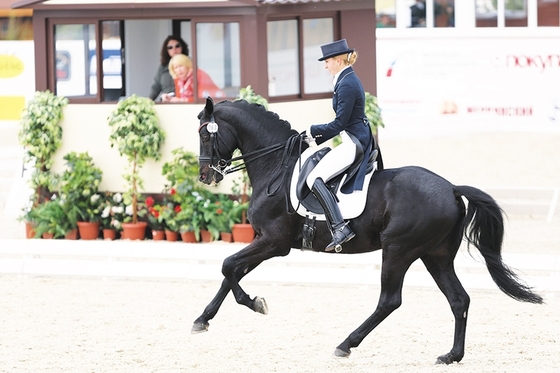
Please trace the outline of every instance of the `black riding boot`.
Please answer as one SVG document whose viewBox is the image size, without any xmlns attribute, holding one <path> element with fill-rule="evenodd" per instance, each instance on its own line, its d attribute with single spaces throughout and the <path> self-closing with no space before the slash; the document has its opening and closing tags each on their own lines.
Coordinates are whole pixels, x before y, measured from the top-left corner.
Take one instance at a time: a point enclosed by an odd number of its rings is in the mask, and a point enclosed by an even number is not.
<svg viewBox="0 0 560 373">
<path fill-rule="evenodd" d="M 337 253 L 342 250 L 342 244 L 350 240 L 355 237 L 355 233 L 350 228 L 347 223 L 344 222 L 339 208 L 334 196 L 325 184 L 321 178 L 317 178 L 313 184 L 312 193 L 318 200 L 325 212 L 326 219 L 333 238 L 330 244 L 326 247 L 325 251 L 331 251 L 334 249 Z"/>
</svg>

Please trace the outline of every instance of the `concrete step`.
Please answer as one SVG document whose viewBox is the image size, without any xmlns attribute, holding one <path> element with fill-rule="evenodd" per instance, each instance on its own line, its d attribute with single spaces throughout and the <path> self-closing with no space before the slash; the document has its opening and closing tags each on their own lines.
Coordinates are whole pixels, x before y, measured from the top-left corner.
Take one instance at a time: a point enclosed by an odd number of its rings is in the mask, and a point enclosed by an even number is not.
<svg viewBox="0 0 560 373">
<path fill-rule="evenodd" d="M 221 242 L 192 244 L 180 242 L 154 241 L 105 241 L 101 240 L 85 241 L 25 239 L 1 240 L 0 255 L 0 273 L 8 274 L 94 277 L 113 278 L 150 278 L 208 280 L 222 280 L 221 268 L 223 260 L 243 248 L 243 244 L 230 244 Z M 380 285 L 381 252 L 350 255 L 316 253 L 292 250 L 289 256 L 267 260 L 245 278 L 250 281 L 289 283 L 349 284 Z M 538 291 L 560 291 L 560 255 L 504 254 L 504 261 L 523 274 L 523 278 Z M 455 260 L 456 273 L 466 288 L 497 289 L 483 263 L 474 259 L 462 249 Z M 436 287 L 435 283 L 421 262 L 415 262 L 406 274 L 405 286 Z"/>
</svg>

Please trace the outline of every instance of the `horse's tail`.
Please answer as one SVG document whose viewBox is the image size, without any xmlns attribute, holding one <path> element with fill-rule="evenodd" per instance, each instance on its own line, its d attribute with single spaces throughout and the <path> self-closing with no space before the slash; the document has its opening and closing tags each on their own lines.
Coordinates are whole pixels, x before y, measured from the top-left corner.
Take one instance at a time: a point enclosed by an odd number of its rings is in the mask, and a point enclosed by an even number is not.
<svg viewBox="0 0 560 373">
<path fill-rule="evenodd" d="M 463 233 L 467 240 L 469 246 L 474 245 L 480 252 L 484 258 L 492 279 L 503 292 L 515 300 L 539 304 L 543 302 L 542 297 L 532 292 L 530 287 L 523 283 L 509 267 L 503 263 L 501 253 L 504 231 L 503 212 L 494 199 L 486 193 L 476 188 L 468 186 L 454 186 L 456 198 L 463 196 L 469 201 L 463 227 Z"/>
</svg>

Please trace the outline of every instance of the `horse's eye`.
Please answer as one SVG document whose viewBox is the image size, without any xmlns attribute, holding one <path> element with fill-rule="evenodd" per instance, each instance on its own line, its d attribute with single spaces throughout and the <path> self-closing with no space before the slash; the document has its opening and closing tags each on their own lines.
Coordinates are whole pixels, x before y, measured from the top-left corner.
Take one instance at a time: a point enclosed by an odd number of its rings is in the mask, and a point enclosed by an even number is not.
<svg viewBox="0 0 560 373">
<path fill-rule="evenodd" d="M 210 136 L 208 134 L 205 134 L 201 135 L 201 138 L 202 142 L 205 142 L 209 140 Z"/>
</svg>

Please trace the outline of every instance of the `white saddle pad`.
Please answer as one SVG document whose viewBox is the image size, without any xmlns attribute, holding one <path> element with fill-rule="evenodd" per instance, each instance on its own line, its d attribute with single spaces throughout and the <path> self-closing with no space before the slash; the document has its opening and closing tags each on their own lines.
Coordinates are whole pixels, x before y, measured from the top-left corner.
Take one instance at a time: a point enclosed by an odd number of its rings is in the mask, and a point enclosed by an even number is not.
<svg viewBox="0 0 560 373">
<path fill-rule="evenodd" d="M 345 220 L 352 219 L 358 217 L 364 210 L 370 182 L 371 178 L 377 167 L 377 162 L 375 162 L 373 170 L 365 176 L 364 187 L 362 191 L 355 191 L 351 194 L 345 194 L 340 192 L 340 190 L 337 191 L 338 204 L 342 215 Z M 315 216 L 317 220 L 326 220 L 325 215 L 323 214 L 316 214 L 307 210 L 304 206 L 299 203 L 296 193 L 296 189 L 300 171 L 299 173 L 300 162 L 298 160 L 294 168 L 290 185 L 290 199 L 293 209 L 301 216 Z M 321 148 L 315 147 L 310 147 L 301 154 L 301 164 L 303 165 L 308 158 Z M 339 184 L 343 186 L 344 180 Z"/>
</svg>

